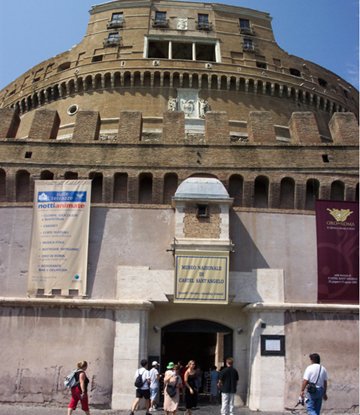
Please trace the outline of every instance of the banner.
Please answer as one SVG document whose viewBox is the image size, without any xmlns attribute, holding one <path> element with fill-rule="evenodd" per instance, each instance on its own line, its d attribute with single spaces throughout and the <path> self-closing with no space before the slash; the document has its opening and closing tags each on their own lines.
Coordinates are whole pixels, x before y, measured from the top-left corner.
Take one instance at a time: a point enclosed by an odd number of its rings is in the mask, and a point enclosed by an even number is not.
<svg viewBox="0 0 360 415">
<path fill-rule="evenodd" d="M 201 251 L 176 251 L 175 258 L 175 291 L 174 302 L 182 302 L 214 304 L 228 304 L 229 274 L 229 252 Z"/>
<path fill-rule="evenodd" d="M 316 200 L 316 207 L 317 249 L 318 259 L 318 301 L 330 303 L 334 302 L 339 303 L 359 303 L 359 204 L 355 202 L 323 200 Z"/>
<path fill-rule="evenodd" d="M 28 295 L 34 295 L 40 293 L 47 295 L 53 294 L 53 290 L 61 290 L 61 295 L 73 295 L 86 296 L 88 246 L 91 191 L 91 180 L 78 180 L 56 181 L 47 180 L 45 181 L 35 181 L 32 230 L 29 262 Z"/>
</svg>

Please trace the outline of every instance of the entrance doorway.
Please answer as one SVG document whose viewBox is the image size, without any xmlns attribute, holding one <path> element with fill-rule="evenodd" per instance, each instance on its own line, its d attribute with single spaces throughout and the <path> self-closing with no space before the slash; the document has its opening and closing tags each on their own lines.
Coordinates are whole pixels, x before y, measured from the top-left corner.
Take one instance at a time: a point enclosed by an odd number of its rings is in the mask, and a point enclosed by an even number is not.
<svg viewBox="0 0 360 415">
<path fill-rule="evenodd" d="M 221 324 L 205 320 L 193 319 L 174 323 L 162 328 L 161 337 L 161 367 L 163 371 L 170 362 L 175 362 L 181 361 L 185 367 L 189 360 L 193 360 L 200 365 L 203 372 L 209 372 L 212 366 L 218 366 L 218 371 L 228 357 L 232 356 L 233 352 L 233 330 Z"/>
</svg>

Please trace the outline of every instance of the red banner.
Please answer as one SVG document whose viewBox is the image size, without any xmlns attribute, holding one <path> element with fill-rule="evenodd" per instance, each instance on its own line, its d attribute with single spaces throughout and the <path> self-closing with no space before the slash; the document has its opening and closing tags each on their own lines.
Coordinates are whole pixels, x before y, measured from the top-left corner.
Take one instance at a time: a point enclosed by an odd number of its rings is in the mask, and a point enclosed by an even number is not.
<svg viewBox="0 0 360 415">
<path fill-rule="evenodd" d="M 316 207 L 317 250 L 318 256 L 318 301 L 325 303 L 359 303 L 359 202 L 323 200 L 316 200 Z"/>
</svg>

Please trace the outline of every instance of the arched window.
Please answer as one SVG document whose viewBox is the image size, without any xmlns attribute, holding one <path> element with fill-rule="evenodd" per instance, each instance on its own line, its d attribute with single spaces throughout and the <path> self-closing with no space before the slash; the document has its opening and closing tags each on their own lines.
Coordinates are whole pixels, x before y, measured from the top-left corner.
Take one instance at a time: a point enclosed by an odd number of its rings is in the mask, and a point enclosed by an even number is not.
<svg viewBox="0 0 360 415">
<path fill-rule="evenodd" d="M 235 174 L 230 177 L 229 182 L 229 193 L 230 197 L 234 198 L 233 206 L 241 207 L 242 206 L 243 194 L 243 180 L 242 176 Z"/>
<path fill-rule="evenodd" d="M 16 173 L 16 202 L 28 202 L 29 200 L 29 194 L 30 176 L 29 172 L 28 172 L 24 170 L 21 170 Z"/>
<path fill-rule="evenodd" d="M 74 172 L 73 172 L 69 171 L 71 172 L 66 172 L 64 175 L 64 179 L 67 180 L 77 180 L 78 178 L 78 173 Z"/>
<path fill-rule="evenodd" d="M 254 207 L 261 208 L 268 208 L 268 197 L 269 181 L 267 177 L 263 176 L 258 176 L 255 181 L 254 202 Z"/>
<path fill-rule="evenodd" d="M 340 201 L 344 200 L 344 183 L 340 181 L 334 181 L 331 185 L 331 192 L 330 199 L 333 200 L 340 200 Z"/>
<path fill-rule="evenodd" d="M 47 170 L 43 171 L 42 171 L 40 175 L 40 180 L 53 180 L 54 178 L 54 173 L 51 172 Z"/>
<path fill-rule="evenodd" d="M 294 200 L 295 190 L 294 192 L 295 187 L 294 180 L 290 178 L 285 178 L 281 180 L 280 191 L 280 209 L 294 209 Z"/>
<path fill-rule="evenodd" d="M 174 196 L 177 188 L 178 186 L 178 176 L 175 174 L 170 173 L 165 175 L 164 180 L 163 199 L 163 203 L 166 204 L 170 205 L 172 196 Z"/>
<path fill-rule="evenodd" d="M 2 169 L 0 169 L 0 202 L 5 202 L 6 200 L 6 174 L 4 170 Z"/>
<path fill-rule="evenodd" d="M 114 188 L 113 199 L 114 203 L 127 203 L 127 193 L 128 181 L 128 177 L 127 173 L 115 173 L 114 178 Z"/>
<path fill-rule="evenodd" d="M 152 202 L 152 187 L 153 181 L 152 174 L 148 173 L 141 173 L 139 177 L 139 203 L 142 204 L 151 204 Z"/>
<path fill-rule="evenodd" d="M 310 179 L 307 181 L 306 192 L 306 196 L 305 209 L 308 210 L 315 210 L 315 199 L 319 199 L 319 181 L 315 179 Z"/>
<path fill-rule="evenodd" d="M 91 203 L 101 203 L 102 201 L 102 193 L 103 181 L 103 177 L 102 173 L 90 173 L 89 176 L 92 180 Z"/>
</svg>

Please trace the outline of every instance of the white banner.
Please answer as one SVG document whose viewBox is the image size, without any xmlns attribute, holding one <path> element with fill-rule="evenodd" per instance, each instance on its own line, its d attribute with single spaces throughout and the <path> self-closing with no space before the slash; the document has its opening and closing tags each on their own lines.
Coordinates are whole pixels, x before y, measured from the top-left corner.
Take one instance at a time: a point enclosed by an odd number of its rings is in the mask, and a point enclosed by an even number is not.
<svg viewBox="0 0 360 415">
<path fill-rule="evenodd" d="M 32 229 L 29 264 L 28 291 L 29 295 L 41 294 L 48 295 L 54 294 L 53 290 L 56 290 L 56 294 L 67 295 L 86 296 L 89 225 L 91 193 L 91 180 L 76 180 L 54 181 L 47 180 L 45 181 L 35 181 Z"/>
</svg>

